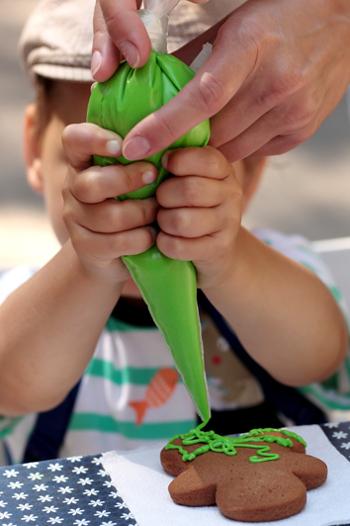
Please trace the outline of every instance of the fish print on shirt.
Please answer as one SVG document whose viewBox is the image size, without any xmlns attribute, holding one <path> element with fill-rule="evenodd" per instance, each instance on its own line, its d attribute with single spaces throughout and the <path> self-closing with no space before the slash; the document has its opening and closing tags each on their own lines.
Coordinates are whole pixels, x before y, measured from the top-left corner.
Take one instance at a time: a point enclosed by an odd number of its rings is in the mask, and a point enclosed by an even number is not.
<svg viewBox="0 0 350 526">
<path fill-rule="evenodd" d="M 148 409 L 160 407 L 166 403 L 170 399 L 174 392 L 179 379 L 179 376 L 176 370 L 171 368 L 162 368 L 153 377 L 147 389 L 143 400 L 135 401 L 131 401 L 128 405 L 135 410 L 136 418 L 136 424 L 139 425 L 143 423 L 146 413 Z"/>
</svg>

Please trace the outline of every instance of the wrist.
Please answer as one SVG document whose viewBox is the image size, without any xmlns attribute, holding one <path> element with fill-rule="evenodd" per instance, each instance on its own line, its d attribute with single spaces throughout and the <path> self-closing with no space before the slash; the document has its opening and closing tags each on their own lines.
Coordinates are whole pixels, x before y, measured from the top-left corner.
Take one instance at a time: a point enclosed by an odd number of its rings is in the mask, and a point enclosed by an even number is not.
<svg viewBox="0 0 350 526">
<path fill-rule="evenodd" d="M 102 262 L 95 260 L 92 258 L 81 257 L 75 250 L 71 241 L 69 239 L 62 249 L 65 252 L 75 274 L 86 281 L 99 286 L 105 286 L 109 287 L 113 286 L 117 288 L 122 288 L 128 279 L 128 273 L 126 268 L 120 259 L 109 262 Z"/>
<path fill-rule="evenodd" d="M 202 287 L 204 293 L 216 303 L 220 302 L 220 298 L 229 295 L 232 299 L 232 303 L 239 305 L 244 299 L 250 290 L 256 290 L 258 278 L 257 259 L 257 250 L 256 243 L 261 243 L 241 225 L 236 240 L 235 247 L 230 264 L 226 272 L 215 283 Z"/>
</svg>

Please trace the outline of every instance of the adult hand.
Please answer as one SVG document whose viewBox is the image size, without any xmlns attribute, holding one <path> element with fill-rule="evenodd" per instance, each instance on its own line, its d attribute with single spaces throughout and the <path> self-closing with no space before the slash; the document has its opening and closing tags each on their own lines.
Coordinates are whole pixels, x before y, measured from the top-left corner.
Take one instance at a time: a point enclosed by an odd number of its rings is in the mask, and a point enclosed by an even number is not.
<svg viewBox="0 0 350 526">
<path fill-rule="evenodd" d="M 144 26 L 137 12 L 141 5 L 142 0 L 96 0 L 96 4 L 94 16 L 94 32 L 93 51 L 91 68 L 94 78 L 98 81 L 105 81 L 114 73 L 119 63 L 121 53 L 132 67 L 138 67 L 142 66 L 147 62 L 151 49 L 151 43 Z M 205 3 L 209 0 L 188 0 L 194 3 L 201 4 Z"/>
<path fill-rule="evenodd" d="M 142 159 L 168 146 L 194 126 L 206 118 L 214 116 L 212 122 L 212 144 L 221 150 L 231 162 L 255 153 L 266 155 L 283 153 L 309 138 L 339 102 L 349 82 L 350 76 L 350 0 L 293 0 L 249 0 L 231 15 L 219 29 L 211 56 L 195 77 L 178 96 L 157 112 L 146 118 L 131 131 L 124 141 L 123 153 L 130 160 Z"/>
</svg>

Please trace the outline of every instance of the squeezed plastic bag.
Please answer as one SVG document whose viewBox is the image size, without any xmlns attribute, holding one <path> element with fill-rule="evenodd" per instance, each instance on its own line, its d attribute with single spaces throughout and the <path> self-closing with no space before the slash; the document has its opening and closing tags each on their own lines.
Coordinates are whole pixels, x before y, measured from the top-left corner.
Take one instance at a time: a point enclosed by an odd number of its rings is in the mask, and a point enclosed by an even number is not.
<svg viewBox="0 0 350 526">
<path fill-rule="evenodd" d="M 200 416 L 205 422 L 210 418 L 210 412 L 205 374 L 200 324 L 198 311 L 196 273 L 192 263 L 170 259 L 163 254 L 154 246 L 142 254 L 122 258 L 136 284 L 137 284 L 155 322 L 167 342 L 178 370 L 194 402 Z M 122 64 L 114 76 L 106 82 L 94 84 L 88 107 L 87 120 L 125 137 L 132 128 L 145 117 L 159 109 L 171 99 L 193 78 L 194 74 L 190 68 L 175 57 L 153 50 L 149 60 L 145 67 L 135 70 L 126 63 Z M 152 22 L 153 32 L 157 38 L 158 46 L 161 39 L 158 34 L 161 30 L 164 39 L 170 6 L 174 7 L 179 0 L 162 1 L 152 0 L 145 2 L 144 20 Z M 159 175 L 155 182 L 135 191 L 118 197 L 118 199 L 140 199 L 152 196 L 163 179 L 170 175 L 162 166 L 161 161 L 165 151 L 160 151 L 146 159 L 157 167 Z M 205 121 L 194 128 L 170 146 L 170 149 L 192 146 L 205 146 L 208 142 L 210 135 L 209 121 Z M 104 166 L 116 163 L 129 164 L 128 160 L 123 157 L 115 158 L 95 156 L 94 160 L 97 165 Z"/>
</svg>

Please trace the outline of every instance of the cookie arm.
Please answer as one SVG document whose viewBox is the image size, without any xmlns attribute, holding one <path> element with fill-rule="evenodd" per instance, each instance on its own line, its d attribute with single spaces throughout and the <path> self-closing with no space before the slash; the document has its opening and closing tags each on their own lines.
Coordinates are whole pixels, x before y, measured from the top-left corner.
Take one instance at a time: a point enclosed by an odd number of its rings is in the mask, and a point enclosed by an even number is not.
<svg viewBox="0 0 350 526">
<path fill-rule="evenodd" d="M 308 490 L 318 487 L 326 481 L 327 475 L 327 467 L 325 463 L 321 460 L 312 456 L 308 455 L 303 455 L 290 453 L 293 455 L 292 472 L 303 482 Z"/>
</svg>

